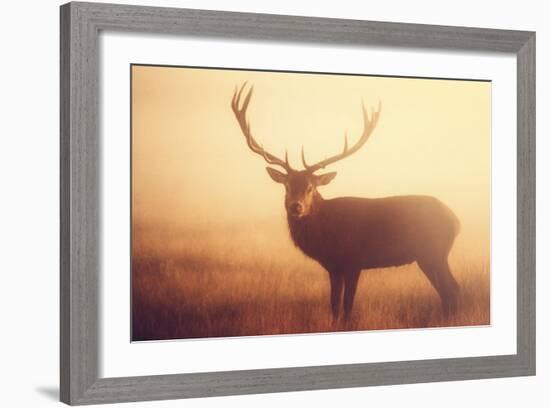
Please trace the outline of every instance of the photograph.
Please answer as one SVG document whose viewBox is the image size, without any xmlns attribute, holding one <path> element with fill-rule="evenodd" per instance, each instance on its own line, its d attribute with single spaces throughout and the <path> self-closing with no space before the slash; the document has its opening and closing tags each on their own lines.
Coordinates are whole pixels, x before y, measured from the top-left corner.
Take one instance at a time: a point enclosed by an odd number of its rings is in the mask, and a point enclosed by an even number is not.
<svg viewBox="0 0 550 408">
<path fill-rule="evenodd" d="M 131 342 L 147 341 L 308 334 L 491 326 L 491 80 L 471 78 L 435 78 L 384 76 L 377 73 L 290 72 L 231 68 L 130 64 L 131 153 Z"/>
</svg>

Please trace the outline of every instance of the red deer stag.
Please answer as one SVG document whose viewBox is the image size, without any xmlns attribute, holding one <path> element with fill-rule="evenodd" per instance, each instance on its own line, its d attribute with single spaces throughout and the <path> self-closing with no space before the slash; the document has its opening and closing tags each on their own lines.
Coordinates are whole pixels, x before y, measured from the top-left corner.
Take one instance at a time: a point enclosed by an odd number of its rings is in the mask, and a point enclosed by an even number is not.
<svg viewBox="0 0 550 408">
<path fill-rule="evenodd" d="M 305 170 L 295 170 L 290 166 L 287 153 L 284 161 L 265 150 L 253 137 L 246 116 L 246 111 L 252 96 L 253 88 L 242 99 L 246 84 L 236 91 L 230 104 L 251 151 L 263 157 L 268 164 L 284 168 L 285 174 L 269 166 L 266 171 L 275 182 L 283 184 L 286 189 L 285 204 L 290 235 L 295 245 L 305 254 L 319 263 L 328 271 L 331 290 L 331 306 L 333 317 L 338 319 L 343 291 L 344 318 L 349 320 L 361 270 L 405 265 L 416 261 L 439 295 L 444 313 L 448 314 L 456 310 L 459 287 L 451 273 L 448 262 L 448 254 L 459 231 L 459 221 L 450 209 L 436 198 L 416 195 L 379 198 L 366 198 L 344 197 L 324 200 L 316 188 L 326 185 L 334 179 L 336 172 L 314 174 L 319 170 L 357 152 L 366 142 L 376 126 L 380 115 L 380 107 L 369 115 L 363 104 L 364 129 L 360 139 L 350 148 L 346 136 L 343 152 L 308 166 L 302 146 L 302 160 Z"/>
</svg>

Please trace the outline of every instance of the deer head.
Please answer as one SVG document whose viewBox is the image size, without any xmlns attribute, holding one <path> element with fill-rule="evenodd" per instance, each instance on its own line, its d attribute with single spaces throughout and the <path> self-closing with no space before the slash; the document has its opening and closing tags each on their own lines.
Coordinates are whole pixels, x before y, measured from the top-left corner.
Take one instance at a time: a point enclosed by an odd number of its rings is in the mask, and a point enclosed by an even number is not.
<svg viewBox="0 0 550 408">
<path fill-rule="evenodd" d="M 301 152 L 302 163 L 305 170 L 296 170 L 291 167 L 288 158 L 288 152 L 286 152 L 284 161 L 265 150 L 253 137 L 246 116 L 246 112 L 252 96 L 253 86 L 242 99 L 246 85 L 246 81 L 240 89 L 236 89 L 232 99 L 231 106 L 249 147 L 255 153 L 261 155 L 268 164 L 282 167 L 283 172 L 267 166 L 266 170 L 274 182 L 283 184 L 286 190 L 285 201 L 285 206 L 287 213 L 290 217 L 299 218 L 307 216 L 312 212 L 314 200 L 318 197 L 317 187 L 330 183 L 336 175 L 336 171 L 317 175 L 315 172 L 356 152 L 363 146 L 376 126 L 381 109 L 380 103 L 377 111 L 371 110 L 370 117 L 363 103 L 362 108 L 364 123 L 363 134 L 352 147 L 348 148 L 347 133 L 344 138 L 344 148 L 342 152 L 311 165 L 307 165 L 303 145 Z"/>
</svg>

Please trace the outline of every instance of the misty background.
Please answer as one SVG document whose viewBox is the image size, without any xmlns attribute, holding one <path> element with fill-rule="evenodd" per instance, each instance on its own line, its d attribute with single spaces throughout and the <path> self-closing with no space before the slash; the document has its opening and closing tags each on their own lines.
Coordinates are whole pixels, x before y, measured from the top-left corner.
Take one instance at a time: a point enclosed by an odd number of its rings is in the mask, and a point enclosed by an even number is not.
<svg viewBox="0 0 550 408">
<path fill-rule="evenodd" d="M 339 172 L 333 182 L 319 191 L 326 198 L 341 196 L 377 197 L 407 194 L 422 194 L 435 196 L 447 204 L 458 216 L 463 226 L 456 245 L 475 253 L 489 251 L 490 211 L 491 87 L 490 82 L 313 74 L 287 73 L 144 66 L 133 65 L 132 72 L 132 203 L 134 228 L 208 230 L 224 227 L 285 228 L 284 188 L 267 177 L 265 160 L 249 150 L 229 105 L 235 89 L 246 81 L 255 88 L 247 114 L 254 137 L 265 149 L 282 158 L 287 149 L 292 166 L 301 169 L 300 150 L 304 144 L 308 162 L 313 162 L 342 151 L 346 129 L 350 146 L 360 135 L 363 127 L 361 101 L 370 109 L 382 104 L 382 110 L 377 127 L 364 147 L 352 156 L 324 170 Z M 285 233 L 273 233 L 271 240 L 289 240 Z"/>
</svg>

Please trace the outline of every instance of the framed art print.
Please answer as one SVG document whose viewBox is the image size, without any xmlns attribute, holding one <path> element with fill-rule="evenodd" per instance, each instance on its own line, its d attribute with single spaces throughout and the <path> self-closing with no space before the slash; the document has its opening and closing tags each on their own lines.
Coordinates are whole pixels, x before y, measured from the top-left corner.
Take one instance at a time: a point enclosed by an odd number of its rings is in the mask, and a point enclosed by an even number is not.
<svg viewBox="0 0 550 408">
<path fill-rule="evenodd" d="M 498 377 L 535 374 L 534 183 L 535 35 L 527 32 L 69 2 L 61 8 L 61 399 L 69 405 Z"/>
</svg>

